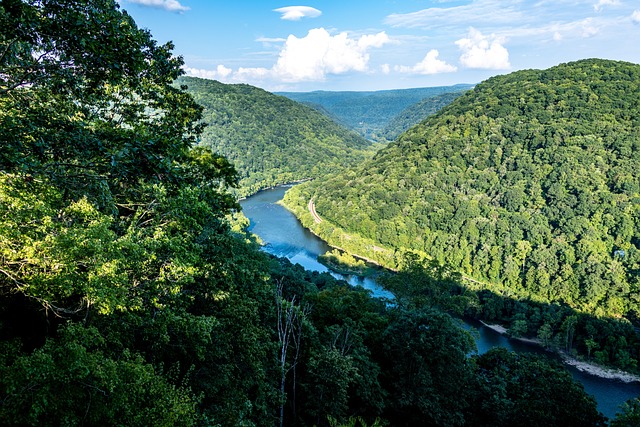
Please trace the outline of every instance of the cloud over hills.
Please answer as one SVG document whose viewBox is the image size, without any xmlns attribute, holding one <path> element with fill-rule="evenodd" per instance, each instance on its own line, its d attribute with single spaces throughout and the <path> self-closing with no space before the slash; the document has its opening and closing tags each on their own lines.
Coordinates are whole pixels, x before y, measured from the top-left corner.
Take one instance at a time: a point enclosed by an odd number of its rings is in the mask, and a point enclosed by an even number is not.
<svg viewBox="0 0 640 427">
<path fill-rule="evenodd" d="M 478 30 L 471 28 L 467 37 L 454 42 L 463 52 L 460 58 L 460 63 L 464 66 L 469 68 L 502 70 L 510 68 L 509 55 L 508 50 L 502 45 L 506 41 L 504 38 L 493 35 L 489 36 L 485 36 Z"/>
<path fill-rule="evenodd" d="M 369 57 L 369 50 L 373 48 L 379 48 L 391 41 L 385 32 L 363 35 L 357 38 L 350 37 L 348 33 L 344 32 L 333 35 L 323 28 L 310 29 L 306 36 L 299 38 L 294 35 L 289 35 L 280 51 L 277 61 L 271 68 L 257 67 L 241 67 L 232 74 L 225 66 L 218 66 L 218 71 L 197 70 L 192 68 L 184 68 L 189 75 L 198 76 L 211 75 L 215 78 L 227 78 L 240 81 L 270 78 L 286 82 L 315 81 L 321 81 L 329 74 L 343 74 L 351 71 L 364 72 L 368 70 Z M 220 72 L 221 67 L 226 74 Z"/>
<path fill-rule="evenodd" d="M 457 67 L 446 63 L 445 61 L 438 59 L 439 53 L 437 49 L 432 49 L 427 54 L 422 61 L 411 67 L 405 66 L 396 66 L 394 70 L 404 73 L 420 74 L 424 75 L 451 72 L 457 71 Z"/>
</svg>

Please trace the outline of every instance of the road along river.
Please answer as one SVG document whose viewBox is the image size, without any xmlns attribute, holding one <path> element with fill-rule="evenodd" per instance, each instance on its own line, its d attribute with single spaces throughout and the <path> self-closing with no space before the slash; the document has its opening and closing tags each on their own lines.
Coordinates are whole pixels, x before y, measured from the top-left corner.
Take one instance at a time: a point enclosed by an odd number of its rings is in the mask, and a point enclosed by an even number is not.
<svg viewBox="0 0 640 427">
<path fill-rule="evenodd" d="M 263 249 L 270 254 L 288 258 L 291 262 L 300 264 L 308 270 L 330 273 L 338 278 L 346 280 L 354 286 L 362 286 L 370 290 L 375 297 L 393 298 L 392 294 L 378 286 L 373 278 L 364 278 L 356 276 L 345 276 L 331 271 L 325 266 L 317 261 L 317 257 L 331 250 L 330 246 L 302 226 L 295 216 L 277 202 L 282 199 L 289 185 L 262 191 L 240 202 L 244 213 L 251 221 L 249 230 L 260 237 L 265 244 Z M 600 411 L 609 418 L 613 418 L 620 405 L 629 399 L 640 396 L 640 383 L 628 383 L 596 377 L 569 366 L 568 368 L 576 380 L 582 383 L 586 391 L 595 397 Z M 496 346 L 503 347 L 519 352 L 547 353 L 536 345 L 513 340 L 473 320 L 465 320 L 464 327 L 475 333 L 478 352 L 481 354 Z"/>
</svg>

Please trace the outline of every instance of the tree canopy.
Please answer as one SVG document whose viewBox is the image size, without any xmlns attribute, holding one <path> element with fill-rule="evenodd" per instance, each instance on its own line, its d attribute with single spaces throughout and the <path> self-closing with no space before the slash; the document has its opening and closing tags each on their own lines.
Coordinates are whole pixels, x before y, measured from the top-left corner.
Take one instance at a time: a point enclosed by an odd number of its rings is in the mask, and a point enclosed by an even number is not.
<svg viewBox="0 0 640 427">
<path fill-rule="evenodd" d="M 636 311 L 636 291 L 640 236 L 638 155 L 640 108 L 638 99 L 640 67 L 633 64 L 601 60 L 585 60 L 540 71 L 528 70 L 491 78 L 399 138 L 397 142 L 379 152 L 374 159 L 356 168 L 299 189 L 312 195 L 321 217 L 353 234 L 372 240 L 380 246 L 418 252 L 457 268 L 461 273 L 541 302 L 562 301 L 576 308 L 601 315 L 626 315 Z M 370 249 L 364 256 L 375 258 Z"/>
</svg>

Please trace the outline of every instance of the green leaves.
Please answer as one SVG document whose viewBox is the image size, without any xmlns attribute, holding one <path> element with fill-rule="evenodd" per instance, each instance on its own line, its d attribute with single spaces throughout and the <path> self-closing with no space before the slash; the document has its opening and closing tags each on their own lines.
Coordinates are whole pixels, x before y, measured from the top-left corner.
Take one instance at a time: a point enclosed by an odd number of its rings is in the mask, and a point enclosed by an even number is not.
<svg viewBox="0 0 640 427">
<path fill-rule="evenodd" d="M 58 339 L 50 339 L 44 347 L 28 355 L 17 356 L 11 365 L 1 364 L 0 369 L 0 396 L 4 397 L 0 409 L 0 419 L 9 424 L 53 426 L 63 425 L 123 425 L 142 426 L 151 424 L 166 426 L 179 425 L 183 426 L 194 425 L 196 400 L 188 389 L 173 386 L 150 365 L 146 364 L 141 358 L 126 351 L 117 358 L 111 358 L 106 353 L 105 342 L 96 329 L 71 325 L 63 331 Z"/>
<path fill-rule="evenodd" d="M 106 210 L 113 208 L 113 199 L 140 180 L 178 184 L 182 177 L 178 165 L 185 162 L 189 149 L 202 127 L 196 123 L 200 116 L 200 109 L 190 96 L 170 85 L 181 73 L 182 60 L 172 56 L 171 45 L 158 46 L 146 31 L 138 29 L 132 19 L 111 0 L 87 0 L 31 2 L 13 0 L 0 5 L 0 15 L 7 24 L 0 33 L 0 98 L 2 125 L 0 129 L 3 145 L 0 166 L 6 172 L 28 174 L 46 179 L 74 198 L 89 197 Z"/>
<path fill-rule="evenodd" d="M 583 387 L 572 380 L 570 373 L 558 365 L 535 355 L 514 353 L 503 349 L 494 349 L 485 354 L 474 358 L 477 382 L 473 391 L 476 400 L 472 407 L 469 425 L 511 426 L 515 423 L 532 426 L 559 425 L 576 426 L 606 426 L 604 417 L 597 412 L 593 399 L 585 393 Z"/>
</svg>

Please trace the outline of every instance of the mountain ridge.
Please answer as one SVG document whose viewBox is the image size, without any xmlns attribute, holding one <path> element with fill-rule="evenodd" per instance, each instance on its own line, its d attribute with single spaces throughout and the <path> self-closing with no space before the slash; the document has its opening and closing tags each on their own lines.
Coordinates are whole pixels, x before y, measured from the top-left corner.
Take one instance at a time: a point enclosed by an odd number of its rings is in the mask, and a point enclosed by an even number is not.
<svg viewBox="0 0 640 427">
<path fill-rule="evenodd" d="M 384 138 L 383 131 L 389 123 L 406 109 L 427 99 L 447 93 L 463 92 L 474 86 L 469 84 L 456 84 L 458 85 L 402 89 L 395 89 L 375 91 L 324 91 L 302 92 L 277 92 L 275 93 L 312 106 L 322 106 L 324 110 L 329 111 L 332 117 L 337 117 L 339 121 L 368 139 L 386 142 L 393 139 Z"/>
<path fill-rule="evenodd" d="M 237 169 L 240 178 L 238 195 L 245 196 L 264 188 L 321 176 L 326 173 L 357 164 L 373 154 L 375 150 L 368 141 L 312 108 L 286 98 L 247 84 L 228 85 L 217 81 L 190 77 L 181 77 L 176 83 L 187 86 L 187 90 L 203 108 L 203 121 L 206 125 L 199 143 L 227 157 Z"/>
</svg>

